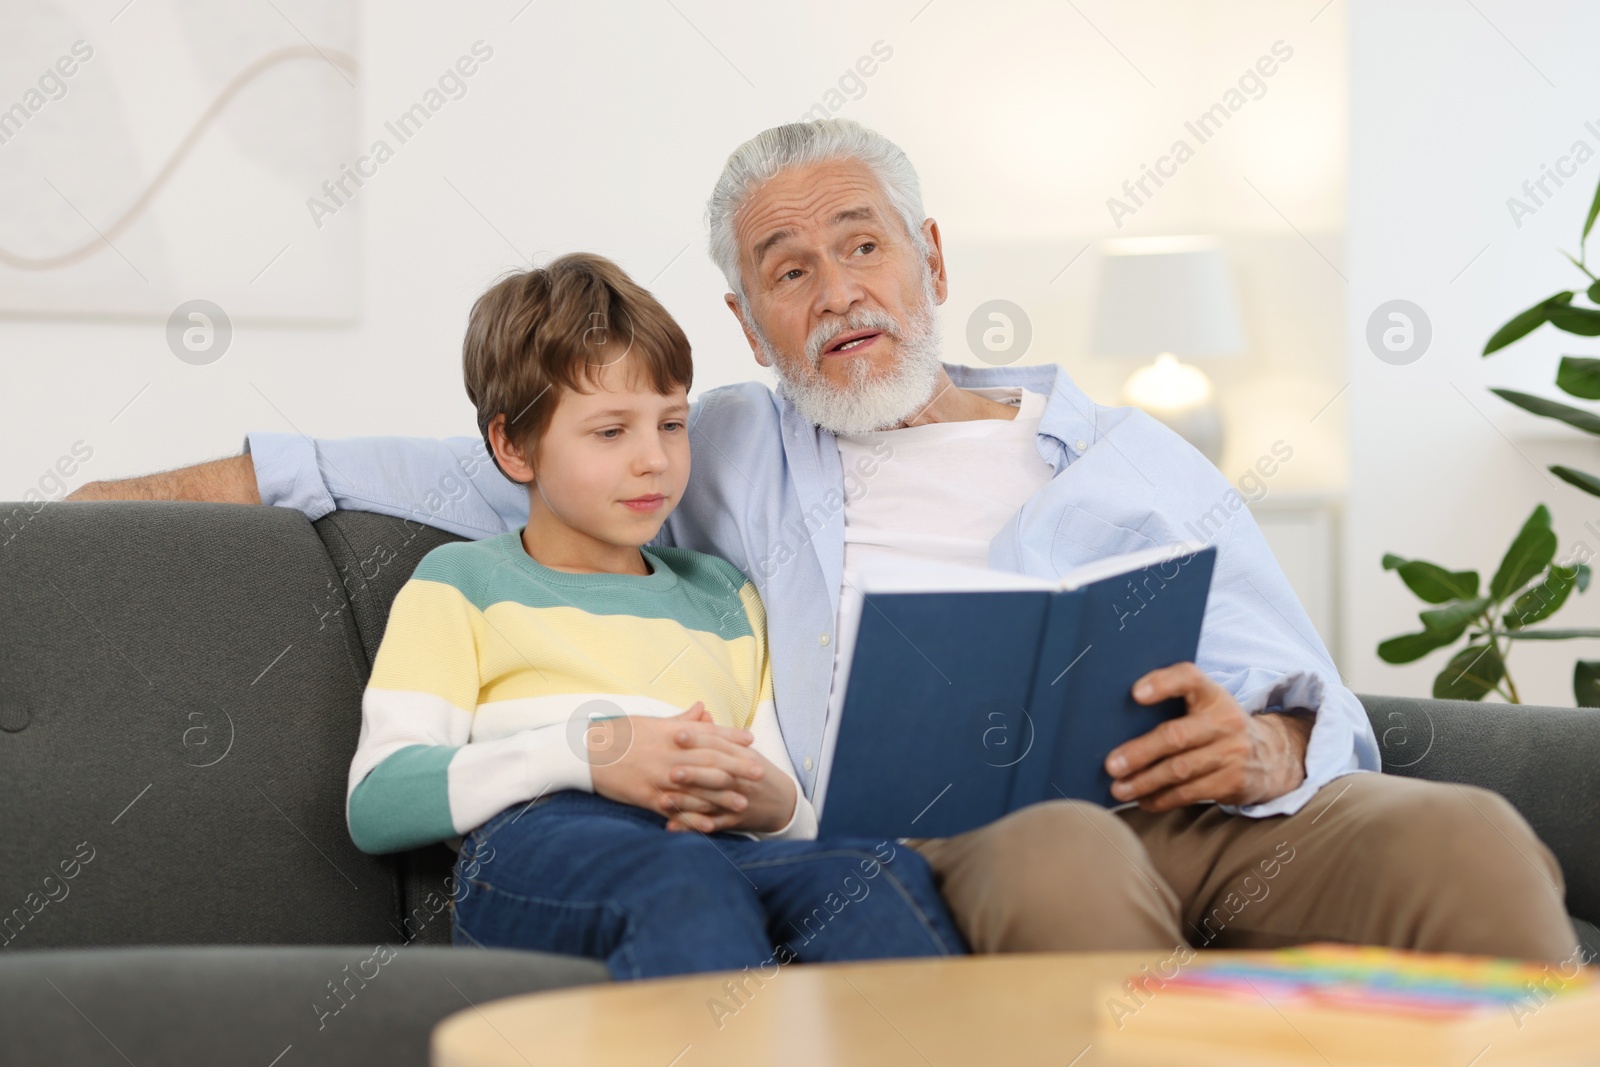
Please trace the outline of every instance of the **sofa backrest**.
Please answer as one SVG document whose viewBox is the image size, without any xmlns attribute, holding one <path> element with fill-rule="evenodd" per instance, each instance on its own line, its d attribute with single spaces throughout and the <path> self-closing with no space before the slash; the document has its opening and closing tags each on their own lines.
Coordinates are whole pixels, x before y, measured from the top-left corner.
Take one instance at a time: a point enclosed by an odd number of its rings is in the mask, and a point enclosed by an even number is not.
<svg viewBox="0 0 1600 1067">
<path fill-rule="evenodd" d="M 340 588 L 364 654 L 361 678 L 364 687 L 396 595 L 428 551 L 436 546 L 463 539 L 425 524 L 365 512 L 336 511 L 316 521 L 315 528 L 340 579 Z M 440 921 L 439 902 L 449 896 L 455 853 L 447 845 L 439 844 L 395 855 L 400 921 L 407 937 L 424 944 L 451 944 L 449 921 Z M 347 767 L 353 748 L 343 756 Z"/>
<path fill-rule="evenodd" d="M 205 943 L 450 943 L 447 881 L 455 854 L 443 844 L 386 857 L 367 856 L 351 843 L 344 817 L 345 784 L 360 725 L 360 698 L 395 595 L 428 550 L 458 537 L 422 524 L 361 512 L 336 511 L 313 524 L 285 509 L 204 504 L 75 502 L 47 506 L 0 538 L 0 770 L 5 830 L 0 836 L 0 947 Z M 1600 711 L 1362 696 L 1391 773 L 1482 785 L 1508 796 L 1557 855 L 1566 874 L 1569 912 L 1600 923 Z"/>
<path fill-rule="evenodd" d="M 362 854 L 351 842 L 344 818 L 346 779 L 359 728 L 366 655 L 349 612 L 337 609 L 339 576 L 316 533 L 300 514 L 275 508 L 160 502 L 48 504 L 5 528 L 0 558 L 0 805 L 0 945 L 13 948 L 202 943 L 369 943 L 395 939 L 401 913 L 395 859 Z"/>
</svg>

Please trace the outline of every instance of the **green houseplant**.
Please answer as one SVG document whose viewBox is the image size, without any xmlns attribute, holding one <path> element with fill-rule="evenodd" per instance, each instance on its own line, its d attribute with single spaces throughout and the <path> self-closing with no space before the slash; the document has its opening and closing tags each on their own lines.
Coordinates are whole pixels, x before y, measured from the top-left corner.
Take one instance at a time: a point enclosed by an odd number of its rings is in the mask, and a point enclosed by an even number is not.
<svg viewBox="0 0 1600 1067">
<path fill-rule="evenodd" d="M 1579 561 L 1566 565 L 1553 562 L 1558 543 L 1546 506 L 1537 505 L 1507 550 L 1487 589 L 1481 590 L 1478 571 L 1452 571 L 1431 562 L 1384 554 L 1383 569 L 1396 571 L 1409 590 L 1434 607 L 1418 612 L 1423 630 L 1386 639 L 1376 649 L 1381 659 L 1392 664 L 1409 663 L 1466 636 L 1467 645 L 1455 653 L 1433 681 L 1434 697 L 1478 700 L 1495 691 L 1512 703 L 1522 702 L 1505 663 L 1514 641 L 1600 637 L 1600 630 L 1532 628 L 1559 610 L 1573 590 L 1586 591 L 1592 573 L 1587 563 Z M 1600 662 L 1579 661 L 1574 672 L 1574 692 L 1579 706 L 1600 706 Z"/>
<path fill-rule="evenodd" d="M 1564 332 L 1581 337 L 1600 336 L 1600 308 L 1573 304 L 1578 291 L 1563 289 L 1513 317 L 1491 336 L 1482 353 L 1485 358 L 1516 342 L 1547 323 Z M 1600 434 L 1600 413 L 1547 398 L 1510 389 L 1493 388 L 1489 391 L 1535 415 L 1556 419 L 1590 434 Z M 1557 372 L 1555 385 L 1568 395 L 1585 400 L 1600 400 L 1600 358 L 1563 354 Z M 1562 253 L 1589 280 L 1584 293 L 1590 304 L 1600 305 L 1600 280 L 1586 265 L 1586 242 L 1600 213 L 1600 187 L 1598 185 L 1580 235 L 1578 257 Z M 1590 494 L 1600 496 L 1600 477 L 1562 465 L 1551 465 L 1549 470 L 1565 481 Z"/>
<path fill-rule="evenodd" d="M 1396 570 L 1408 588 L 1434 607 L 1418 613 L 1424 630 L 1387 639 L 1378 646 L 1379 657 L 1393 664 L 1412 662 L 1465 636 L 1467 643 L 1434 679 L 1434 697 L 1480 700 L 1494 691 L 1513 704 L 1521 702 L 1505 661 L 1514 641 L 1600 637 L 1600 629 L 1530 628 L 1562 607 L 1574 587 L 1581 593 L 1587 588 L 1591 571 L 1582 559 L 1565 565 L 1553 562 L 1557 544 L 1547 507 L 1540 503 L 1512 542 L 1487 588 L 1480 593 L 1477 571 L 1452 571 L 1429 562 L 1384 554 L 1383 568 Z M 1492 335 L 1482 351 L 1486 358 L 1547 324 L 1580 338 L 1600 336 L 1600 308 L 1573 303 L 1579 290 L 1562 290 L 1516 315 Z M 1510 389 L 1492 388 L 1494 394 L 1538 416 L 1557 419 L 1587 433 L 1600 435 L 1600 413 L 1547 398 Z M 1600 358 L 1564 354 L 1554 384 L 1568 395 L 1584 400 L 1600 400 Z M 1586 243 L 1600 213 L 1600 189 L 1598 185 L 1582 227 L 1578 257 L 1563 253 L 1588 280 L 1584 295 L 1590 304 L 1600 305 L 1600 278 L 1586 266 Z M 1578 706 L 1600 706 L 1600 660 L 1579 660 L 1574 667 L 1573 690 Z M 1600 496 L 1600 477 L 1559 464 L 1548 468 L 1558 477 L 1591 495 Z"/>
</svg>

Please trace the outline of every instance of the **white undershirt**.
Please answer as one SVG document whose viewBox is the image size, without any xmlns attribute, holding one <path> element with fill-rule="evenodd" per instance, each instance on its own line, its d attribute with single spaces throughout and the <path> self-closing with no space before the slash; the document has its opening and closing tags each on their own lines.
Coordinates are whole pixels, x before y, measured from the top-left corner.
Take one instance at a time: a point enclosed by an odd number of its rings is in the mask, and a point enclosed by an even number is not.
<svg viewBox="0 0 1600 1067">
<path fill-rule="evenodd" d="M 1046 395 L 1017 387 L 973 388 L 969 392 L 1020 407 L 1014 418 L 946 422 L 836 437 L 848 490 L 852 475 L 865 489 L 846 493 L 841 617 L 847 617 L 858 597 L 853 573 L 867 560 L 885 558 L 946 561 L 986 568 L 991 541 L 1031 497 L 1051 480 L 1055 471 L 1037 451 L 1036 439 Z M 836 720 L 843 688 L 840 670 L 843 640 L 837 645 L 827 719 Z"/>
</svg>

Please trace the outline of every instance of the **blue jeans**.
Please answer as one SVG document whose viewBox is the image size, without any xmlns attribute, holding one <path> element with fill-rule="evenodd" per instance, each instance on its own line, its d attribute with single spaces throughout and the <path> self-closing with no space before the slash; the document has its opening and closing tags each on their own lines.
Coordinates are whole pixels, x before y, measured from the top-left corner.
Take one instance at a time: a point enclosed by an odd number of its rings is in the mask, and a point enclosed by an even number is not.
<svg viewBox="0 0 1600 1067">
<path fill-rule="evenodd" d="M 792 961 L 814 962 L 963 954 L 968 950 L 921 855 L 906 845 L 855 838 L 812 841 L 757 841 L 729 833 L 667 832 L 663 816 L 593 794 L 568 790 L 506 808 L 464 838 L 456 866 L 457 892 L 453 921 L 454 944 L 534 949 L 602 960 L 616 979 L 777 966 Z"/>
</svg>

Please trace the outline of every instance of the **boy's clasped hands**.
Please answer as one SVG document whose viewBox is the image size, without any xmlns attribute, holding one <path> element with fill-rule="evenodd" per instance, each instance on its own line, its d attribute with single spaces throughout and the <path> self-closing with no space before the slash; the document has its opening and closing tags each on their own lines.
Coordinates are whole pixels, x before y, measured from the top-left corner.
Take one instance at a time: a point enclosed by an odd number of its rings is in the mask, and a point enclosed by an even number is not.
<svg viewBox="0 0 1600 1067">
<path fill-rule="evenodd" d="M 668 831 L 696 830 L 705 833 L 727 830 L 771 832 L 785 828 L 793 816 L 797 799 L 794 781 L 751 746 L 755 736 L 748 730 L 718 725 L 700 701 L 684 712 L 672 717 L 626 716 L 589 723 L 585 736 L 595 793 L 666 816 Z"/>
</svg>

